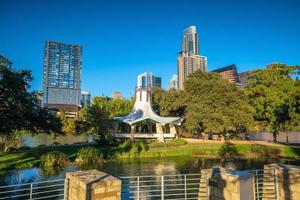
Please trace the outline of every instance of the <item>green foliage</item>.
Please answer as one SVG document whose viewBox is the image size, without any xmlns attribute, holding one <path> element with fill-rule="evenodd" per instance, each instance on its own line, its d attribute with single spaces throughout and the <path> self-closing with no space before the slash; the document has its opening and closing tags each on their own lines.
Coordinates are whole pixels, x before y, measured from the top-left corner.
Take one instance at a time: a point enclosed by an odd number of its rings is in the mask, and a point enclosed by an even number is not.
<svg viewBox="0 0 300 200">
<path fill-rule="evenodd" d="M 149 147 L 154 148 L 169 147 L 173 147 L 186 145 L 187 144 L 186 140 L 185 140 L 181 138 L 177 138 L 177 139 L 170 140 L 165 142 L 154 142 L 150 144 L 149 143 Z"/>
<path fill-rule="evenodd" d="M 171 89 L 167 91 L 164 90 L 159 88 L 154 88 L 152 96 L 152 106 L 154 111 L 158 114 L 162 116 L 183 116 L 185 111 L 185 106 L 183 103 L 183 95 L 182 91 L 178 91 L 174 89 Z"/>
<path fill-rule="evenodd" d="M 281 152 L 280 149 L 272 147 L 268 147 L 261 145 L 253 145 L 251 148 L 251 152 L 257 157 L 262 158 L 260 157 L 267 158 L 275 159 L 279 157 Z"/>
<path fill-rule="evenodd" d="M 300 85 L 298 81 L 292 79 L 290 76 L 296 68 L 290 67 L 284 64 L 274 64 L 272 70 L 258 70 L 250 73 L 248 80 L 248 87 L 245 91 L 250 103 L 256 110 L 255 116 L 255 120 L 262 122 L 265 122 L 268 126 L 274 137 L 274 141 L 276 141 L 276 135 L 281 131 L 288 131 L 292 130 L 296 127 L 299 127 L 300 117 Z"/>
<path fill-rule="evenodd" d="M 63 169 L 69 162 L 69 160 L 66 154 L 63 153 L 58 151 L 52 151 L 50 152 L 45 154 L 41 156 L 40 161 L 41 159 L 41 166 L 46 174 L 51 175 L 49 174 L 53 174 L 59 170 Z"/>
<path fill-rule="evenodd" d="M 112 119 L 116 117 L 123 116 L 127 115 L 132 109 L 134 103 L 133 100 L 119 99 L 112 99 L 112 100 L 105 97 L 100 97 L 98 96 L 93 99 L 93 106 L 97 106 L 99 110 L 101 110 L 106 113 L 108 117 Z"/>
<path fill-rule="evenodd" d="M 232 144 L 228 143 L 227 143 L 223 145 L 221 145 L 223 146 L 219 149 L 218 154 L 222 159 L 228 159 L 226 160 L 230 159 L 235 158 L 239 156 L 238 150 L 236 146 Z"/>
<path fill-rule="evenodd" d="M 76 161 L 77 162 L 81 164 L 100 164 L 104 161 L 102 153 L 96 148 L 94 147 L 83 147 L 78 151 Z"/>
<path fill-rule="evenodd" d="M 248 103 L 246 97 L 243 92 L 234 85 L 222 79 L 219 74 L 203 72 L 199 70 L 189 76 L 184 85 L 185 90 L 183 95 L 185 106 L 186 104 L 185 124 L 188 130 L 195 132 L 206 132 L 221 133 L 226 136 L 229 136 L 233 134 L 237 134 L 252 126 L 254 122 L 253 117 L 254 109 Z"/>
<path fill-rule="evenodd" d="M 16 71 L 3 65 L 0 65 L 0 135 L 9 136 L 13 132 L 17 130 L 28 130 L 33 133 L 37 133 L 42 131 L 48 133 L 53 132 L 60 133 L 60 123 L 57 118 L 40 107 L 37 100 L 35 92 L 28 92 L 32 79 L 31 71 L 24 70 Z"/>
</svg>

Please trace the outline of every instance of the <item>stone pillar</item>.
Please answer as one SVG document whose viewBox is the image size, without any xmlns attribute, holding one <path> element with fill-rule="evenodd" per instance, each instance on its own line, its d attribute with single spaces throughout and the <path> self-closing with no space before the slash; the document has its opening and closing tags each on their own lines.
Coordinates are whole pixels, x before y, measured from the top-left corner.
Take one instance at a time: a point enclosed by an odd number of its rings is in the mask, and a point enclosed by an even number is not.
<svg viewBox="0 0 300 200">
<path fill-rule="evenodd" d="M 121 180 L 118 179 L 106 173 L 95 170 L 89 170 L 87 171 L 79 171 L 75 172 L 67 173 L 66 177 L 68 185 L 67 189 L 68 200 L 121 200 Z"/>
<path fill-rule="evenodd" d="M 130 127 L 130 140 L 133 141 L 134 141 L 134 135 L 136 132 L 136 126 L 132 124 Z"/>
<path fill-rule="evenodd" d="M 269 164 L 264 166 L 265 171 L 266 170 L 270 170 L 271 169 L 275 170 L 276 178 L 277 182 L 277 186 L 278 200 L 287 200 L 285 199 L 294 200 L 299 200 L 300 198 L 300 168 L 299 166 L 280 164 Z"/>
<path fill-rule="evenodd" d="M 172 134 L 176 135 L 177 134 L 175 125 L 173 124 L 168 125 L 170 126 L 170 134 Z"/>
<path fill-rule="evenodd" d="M 160 142 L 164 142 L 164 140 L 163 129 L 162 124 L 158 123 L 156 123 L 156 133 L 158 136 L 157 135 L 157 140 Z"/>
<path fill-rule="evenodd" d="M 209 180 L 210 200 L 217 200 L 221 199 L 226 200 L 253 200 L 254 198 L 253 175 L 250 173 L 245 172 L 241 171 L 232 170 L 230 171 L 224 171 L 223 169 L 215 168 L 212 171 L 211 177 Z"/>
</svg>

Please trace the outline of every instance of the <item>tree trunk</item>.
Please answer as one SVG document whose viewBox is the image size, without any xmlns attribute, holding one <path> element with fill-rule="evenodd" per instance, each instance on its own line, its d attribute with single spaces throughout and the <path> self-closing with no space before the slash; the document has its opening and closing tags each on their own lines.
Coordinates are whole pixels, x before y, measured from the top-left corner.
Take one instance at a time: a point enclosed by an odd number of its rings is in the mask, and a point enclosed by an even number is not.
<svg viewBox="0 0 300 200">
<path fill-rule="evenodd" d="M 286 134 L 286 144 L 289 144 L 289 135 L 287 131 Z"/>
<path fill-rule="evenodd" d="M 277 140 L 277 133 L 275 132 L 273 132 L 273 142 L 275 142 L 276 144 Z"/>
</svg>

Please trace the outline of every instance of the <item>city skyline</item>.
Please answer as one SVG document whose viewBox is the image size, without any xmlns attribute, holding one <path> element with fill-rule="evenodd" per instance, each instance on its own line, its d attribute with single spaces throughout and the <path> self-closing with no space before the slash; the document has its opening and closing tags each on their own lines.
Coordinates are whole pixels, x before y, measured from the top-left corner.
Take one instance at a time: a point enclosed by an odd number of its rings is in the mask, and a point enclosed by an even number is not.
<svg viewBox="0 0 300 200">
<path fill-rule="evenodd" d="M 41 91 L 43 57 L 42 50 L 45 41 L 52 40 L 61 42 L 78 44 L 83 47 L 82 82 L 82 89 L 90 92 L 92 96 L 104 94 L 109 96 L 113 91 L 118 90 L 127 98 L 133 95 L 137 75 L 145 71 L 150 71 L 163 79 L 163 88 L 167 88 L 169 79 L 176 73 L 176 58 L 181 46 L 182 31 L 193 24 L 197 27 L 201 46 L 201 54 L 208 57 L 208 71 L 232 64 L 236 64 L 239 72 L 247 71 L 260 68 L 265 68 L 268 63 L 280 62 L 292 65 L 299 64 L 297 49 L 300 43 L 299 34 L 300 34 L 298 10 L 300 2 L 292 1 L 251 1 L 235 2 L 227 5 L 221 1 L 208 2 L 204 1 L 188 1 L 184 2 L 176 1 L 171 4 L 146 1 L 139 3 L 132 1 L 125 3 L 118 1 L 110 3 L 101 3 L 93 1 L 83 2 L 79 1 L 71 4 L 67 1 L 63 1 L 58 9 L 55 2 L 46 1 L 42 3 L 37 1 L 27 1 L 25 5 L 20 1 L 1 2 L 0 21 L 4 28 L 0 34 L 0 53 L 14 63 L 14 67 L 18 69 L 32 69 L 34 78 L 32 89 Z M 63 13 L 73 13 L 73 11 L 81 12 L 80 18 L 74 15 L 70 21 L 68 17 L 60 18 Z M 176 13 L 182 6 L 181 13 Z M 196 12 L 200 7 L 202 12 Z"/>
</svg>

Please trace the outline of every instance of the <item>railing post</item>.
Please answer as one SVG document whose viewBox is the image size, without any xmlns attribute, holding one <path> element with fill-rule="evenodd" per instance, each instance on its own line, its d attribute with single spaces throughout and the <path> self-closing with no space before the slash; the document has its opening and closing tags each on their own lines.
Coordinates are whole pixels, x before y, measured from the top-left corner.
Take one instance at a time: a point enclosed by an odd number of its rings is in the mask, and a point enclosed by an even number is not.
<svg viewBox="0 0 300 200">
<path fill-rule="evenodd" d="M 276 200 L 279 200 L 278 183 L 278 174 L 276 169 L 274 169 L 275 183 L 275 190 L 276 194 L 275 192 L 276 198 Z"/>
<path fill-rule="evenodd" d="M 139 181 L 140 177 L 138 175 L 137 180 L 137 200 L 138 200 L 140 199 L 139 195 L 140 197 L 140 179 Z"/>
<path fill-rule="evenodd" d="M 64 181 L 64 200 L 67 200 L 68 198 L 68 178 L 66 177 Z"/>
<path fill-rule="evenodd" d="M 211 199 L 210 198 L 210 191 L 209 182 L 209 178 L 208 174 L 205 175 L 206 179 L 207 193 L 207 200 Z M 202 178 L 202 173 L 201 176 Z"/>
<path fill-rule="evenodd" d="M 184 176 L 184 190 L 185 200 L 187 200 L 187 186 L 186 173 Z"/>
<path fill-rule="evenodd" d="M 258 172 L 259 171 L 255 170 L 255 191 L 256 189 L 255 199 L 258 200 L 260 199 L 259 192 L 259 184 L 258 180 L 259 182 L 258 176 Z"/>
<path fill-rule="evenodd" d="M 164 176 L 161 176 L 161 200 L 164 200 Z"/>
<path fill-rule="evenodd" d="M 33 190 L 32 192 L 33 188 L 33 184 L 31 182 L 30 187 L 30 195 L 29 199 L 32 200 L 32 196 Z"/>
</svg>

